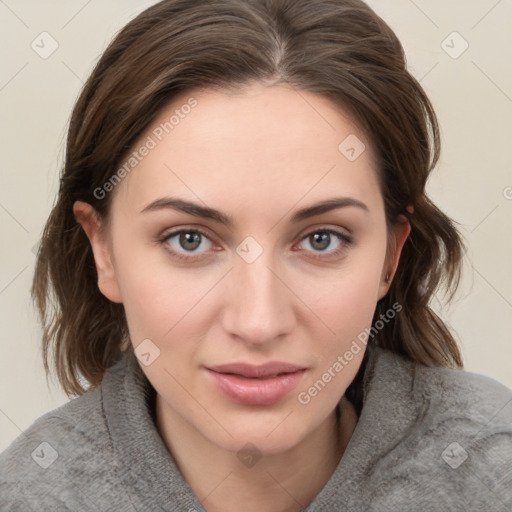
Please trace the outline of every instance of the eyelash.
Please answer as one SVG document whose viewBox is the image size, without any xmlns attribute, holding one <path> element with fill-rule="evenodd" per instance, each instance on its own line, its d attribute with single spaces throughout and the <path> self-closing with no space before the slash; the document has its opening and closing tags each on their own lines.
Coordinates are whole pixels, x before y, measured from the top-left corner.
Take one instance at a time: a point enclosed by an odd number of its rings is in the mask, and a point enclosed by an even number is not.
<svg viewBox="0 0 512 512">
<path fill-rule="evenodd" d="M 183 228 L 178 230 L 163 234 L 158 240 L 172 256 L 184 261 L 192 262 L 201 258 L 201 255 L 193 256 L 185 256 L 181 253 L 169 248 L 168 241 L 177 235 L 184 233 L 198 233 L 210 240 L 210 236 L 204 231 L 199 228 L 191 228 L 189 229 Z M 319 251 L 312 251 L 322 254 L 327 254 L 329 258 L 339 256 L 345 252 L 348 247 L 352 244 L 352 238 L 343 232 L 328 228 L 319 228 L 304 235 L 300 240 L 301 242 L 314 234 L 322 233 L 323 234 L 327 233 L 333 235 L 343 242 L 342 246 L 335 250 L 327 252 Z M 313 259 L 326 259 L 323 255 L 319 256 L 314 256 Z"/>
</svg>

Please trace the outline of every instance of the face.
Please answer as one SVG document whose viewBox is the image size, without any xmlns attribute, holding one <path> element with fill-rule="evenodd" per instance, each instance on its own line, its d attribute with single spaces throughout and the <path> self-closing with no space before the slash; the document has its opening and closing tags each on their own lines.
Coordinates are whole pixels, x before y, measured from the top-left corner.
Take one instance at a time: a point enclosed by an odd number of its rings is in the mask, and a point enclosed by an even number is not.
<svg viewBox="0 0 512 512">
<path fill-rule="evenodd" d="M 210 90 L 195 90 L 172 100 L 133 148 L 140 155 L 120 173 L 121 181 L 96 192 L 113 194 L 109 223 L 101 233 L 86 203 L 76 203 L 74 212 L 91 239 L 102 292 L 112 301 L 124 303 L 132 345 L 142 355 L 141 367 L 157 392 L 157 400 L 170 421 L 192 429 L 218 447 L 235 452 L 250 441 L 263 453 L 278 453 L 301 443 L 326 423 L 360 366 L 365 347 L 360 334 L 370 327 L 377 301 L 387 292 L 386 273 L 393 274 L 410 225 L 401 223 L 390 234 L 386 230 L 384 206 L 369 141 L 344 112 L 324 97 L 283 86 L 254 85 L 234 93 Z M 386 254 L 388 234 L 394 241 L 394 252 Z M 331 200 L 331 207 L 312 208 Z"/>
</svg>

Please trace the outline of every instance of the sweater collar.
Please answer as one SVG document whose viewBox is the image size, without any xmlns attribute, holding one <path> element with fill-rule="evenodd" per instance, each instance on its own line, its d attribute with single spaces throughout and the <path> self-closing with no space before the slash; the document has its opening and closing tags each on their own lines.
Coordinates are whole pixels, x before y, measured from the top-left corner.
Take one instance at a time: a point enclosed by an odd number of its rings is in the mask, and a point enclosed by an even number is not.
<svg viewBox="0 0 512 512">
<path fill-rule="evenodd" d="M 149 498 L 162 510 L 204 510 L 197 497 L 183 477 L 172 455 L 168 450 L 158 432 L 154 420 L 154 403 L 156 392 L 143 372 L 132 351 L 123 352 L 118 362 L 107 371 L 101 387 L 107 425 L 113 446 L 120 478 L 136 509 L 140 509 Z M 324 487 L 303 512 L 332 511 L 332 503 L 343 503 L 350 510 L 350 505 L 360 491 L 360 485 L 382 457 L 397 444 L 415 416 L 415 403 L 412 392 L 414 365 L 395 354 L 377 347 L 371 347 L 363 381 L 363 406 L 358 422 L 345 451 L 336 469 Z"/>
<path fill-rule="evenodd" d="M 357 424 L 339 464 L 324 487 L 302 512 L 323 512 L 332 511 L 333 503 L 340 504 L 347 510 L 359 510 L 360 504 L 365 501 L 363 497 L 368 477 L 374 472 L 379 462 L 404 438 L 404 433 L 415 421 L 418 404 L 414 386 L 414 364 L 398 355 L 378 347 L 372 347 L 363 380 L 363 407 Z"/>
<path fill-rule="evenodd" d="M 107 371 L 101 387 L 106 419 L 114 450 L 120 478 L 136 510 L 142 510 L 148 502 L 153 501 L 155 506 L 154 510 L 204 510 L 199 501 L 181 474 L 173 457 L 167 449 L 155 425 L 153 417 L 155 391 L 136 360 L 132 350 L 125 351 L 120 360 Z"/>
</svg>

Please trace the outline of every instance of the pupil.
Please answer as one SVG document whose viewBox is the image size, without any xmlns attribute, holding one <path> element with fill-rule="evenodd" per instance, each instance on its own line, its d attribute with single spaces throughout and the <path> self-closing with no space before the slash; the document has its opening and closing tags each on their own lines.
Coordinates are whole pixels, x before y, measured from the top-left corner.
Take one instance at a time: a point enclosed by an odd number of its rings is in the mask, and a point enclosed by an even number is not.
<svg viewBox="0 0 512 512">
<path fill-rule="evenodd" d="M 185 249 L 196 249 L 200 244 L 200 234 L 196 233 L 182 233 L 180 236 L 180 245 Z"/>
<path fill-rule="evenodd" d="M 322 239 L 323 239 L 323 244 L 321 241 L 320 246 L 321 247 L 316 247 L 318 249 L 323 250 L 327 248 L 329 244 L 329 240 L 330 234 L 328 233 L 317 233 L 313 235 L 314 243 L 312 244 L 314 248 L 316 242 Z"/>
</svg>

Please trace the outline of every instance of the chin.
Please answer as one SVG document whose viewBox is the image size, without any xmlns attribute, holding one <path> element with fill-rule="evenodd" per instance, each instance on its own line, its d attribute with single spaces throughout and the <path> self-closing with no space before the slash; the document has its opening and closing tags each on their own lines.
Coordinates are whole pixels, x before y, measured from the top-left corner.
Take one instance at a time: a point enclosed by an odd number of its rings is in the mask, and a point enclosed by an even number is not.
<svg viewBox="0 0 512 512">
<path fill-rule="evenodd" d="M 222 431 L 222 435 L 214 435 L 211 429 L 202 432 L 213 443 L 225 450 L 237 453 L 249 444 L 254 445 L 259 452 L 268 455 L 282 453 L 292 449 L 301 443 L 314 428 L 312 425 L 309 429 L 308 424 L 295 417 L 292 424 L 289 420 L 295 415 L 288 410 L 258 420 L 253 417 L 243 416 L 236 420 L 231 420 L 228 415 L 224 415 L 228 431 L 231 436 Z M 214 432 L 219 434 L 219 428 Z"/>
</svg>

